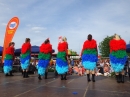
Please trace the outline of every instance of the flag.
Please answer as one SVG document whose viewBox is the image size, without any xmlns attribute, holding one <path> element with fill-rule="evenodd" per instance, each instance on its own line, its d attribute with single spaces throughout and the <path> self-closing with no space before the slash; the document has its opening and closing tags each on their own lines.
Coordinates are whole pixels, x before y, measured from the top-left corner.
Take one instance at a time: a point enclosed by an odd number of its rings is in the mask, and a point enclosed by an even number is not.
<svg viewBox="0 0 130 97">
<path fill-rule="evenodd" d="M 3 62 L 5 55 L 6 48 L 7 48 L 9 44 L 12 40 L 15 33 L 17 29 L 19 24 L 19 20 L 18 17 L 13 17 L 8 23 L 6 27 L 6 30 L 5 35 L 3 48 L 2 61 Z"/>
</svg>

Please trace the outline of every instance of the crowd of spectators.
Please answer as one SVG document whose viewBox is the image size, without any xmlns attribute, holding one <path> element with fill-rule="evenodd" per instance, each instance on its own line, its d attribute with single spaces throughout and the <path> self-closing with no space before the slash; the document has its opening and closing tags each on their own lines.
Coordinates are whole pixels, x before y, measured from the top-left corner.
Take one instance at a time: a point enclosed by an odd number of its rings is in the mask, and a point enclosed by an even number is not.
<svg viewBox="0 0 130 97">
<path fill-rule="evenodd" d="M 97 68 L 95 70 L 97 76 L 103 75 L 104 76 L 111 76 L 112 72 L 113 74 L 114 72 L 111 66 L 110 61 L 109 59 L 99 59 L 97 63 Z M 84 71 L 86 71 L 84 67 L 83 68 L 81 60 L 72 60 L 74 59 L 68 61 L 69 65 L 69 70 L 68 74 L 73 75 L 71 74 L 76 74 L 80 76 L 85 75 L 86 75 L 86 72 Z M 130 79 L 130 59 L 128 59 L 126 63 L 124 68 L 125 74 L 125 76 L 129 76 Z"/>
</svg>

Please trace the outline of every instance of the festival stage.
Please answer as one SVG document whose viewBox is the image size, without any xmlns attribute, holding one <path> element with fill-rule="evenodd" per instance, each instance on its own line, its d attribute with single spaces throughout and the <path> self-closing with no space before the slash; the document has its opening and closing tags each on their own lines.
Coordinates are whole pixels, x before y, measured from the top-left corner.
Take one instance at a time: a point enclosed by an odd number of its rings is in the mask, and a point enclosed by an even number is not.
<svg viewBox="0 0 130 97">
<path fill-rule="evenodd" d="M 75 75 L 71 75 L 67 76 L 67 79 L 69 80 L 64 81 L 66 80 L 61 81 L 60 78 L 61 77 L 55 78 L 54 75 L 55 74 L 49 73 L 48 79 L 44 79 L 40 81 L 37 78 L 37 74 L 33 75 L 30 75 L 30 78 L 22 78 L 22 77 L 21 73 L 14 73 L 14 76 L 12 77 L 5 77 L 3 73 L 0 73 L 0 97 L 130 97 L 130 83 L 126 77 L 125 80 L 126 80 L 124 84 L 122 83 L 118 84 L 114 78 L 100 76 L 96 77 L 96 81 L 95 83 L 91 82 L 88 83 L 87 81 L 87 77 L 85 76 L 80 77 L 80 76 Z"/>
</svg>

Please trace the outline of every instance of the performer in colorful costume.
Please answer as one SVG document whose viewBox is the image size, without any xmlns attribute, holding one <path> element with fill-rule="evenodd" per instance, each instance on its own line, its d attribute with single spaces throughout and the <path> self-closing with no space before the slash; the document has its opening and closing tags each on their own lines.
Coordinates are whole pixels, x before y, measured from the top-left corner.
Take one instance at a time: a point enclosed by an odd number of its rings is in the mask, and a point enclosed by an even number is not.
<svg viewBox="0 0 130 97">
<path fill-rule="evenodd" d="M 113 39 L 111 40 L 109 44 L 110 46 L 110 63 L 112 67 L 116 74 L 117 82 L 120 83 L 120 82 L 124 83 L 124 75 L 125 71 L 124 73 L 124 67 L 127 60 L 126 47 L 126 42 L 122 39 L 116 34 L 115 34 Z M 118 75 L 121 73 L 123 75 Z"/>
<path fill-rule="evenodd" d="M 97 44 L 95 40 L 91 38 L 93 37 L 92 36 L 90 33 L 88 36 L 88 40 L 85 41 L 83 45 L 81 56 L 82 55 L 81 59 L 82 57 L 82 63 L 85 69 L 86 69 L 88 82 L 91 81 L 90 78 L 90 73 L 92 73 L 92 79 L 94 83 L 95 81 L 95 73 L 96 63 L 98 59 L 97 46 Z"/>
<path fill-rule="evenodd" d="M 30 64 L 31 54 L 31 49 L 30 38 L 26 38 L 25 42 L 22 46 L 21 51 L 21 67 L 23 71 L 23 78 L 28 78 L 29 77 L 28 74 L 28 69 Z"/>
<path fill-rule="evenodd" d="M 12 68 L 14 57 L 14 47 L 15 43 L 14 42 L 10 42 L 12 43 L 9 43 L 9 47 L 6 49 L 6 53 L 4 61 L 4 65 L 3 69 L 4 67 L 4 73 L 7 75 L 5 76 L 9 76 L 8 73 L 10 73 L 10 76 L 14 76 L 12 74 Z"/>
<path fill-rule="evenodd" d="M 56 72 L 57 70 L 58 74 L 61 74 L 61 80 L 67 80 L 66 77 L 68 70 L 68 64 L 67 60 L 68 52 L 68 45 L 66 37 L 62 38 L 62 36 L 60 42 L 59 40 L 58 48 L 58 52 L 56 62 Z"/>
<path fill-rule="evenodd" d="M 52 45 L 50 43 L 49 37 L 48 39 L 46 39 L 44 43 L 40 46 L 40 52 L 38 56 L 39 59 L 37 67 L 38 68 L 38 72 L 39 76 L 38 79 L 41 80 L 41 76 L 45 75 L 45 79 L 47 79 L 47 70 L 48 72 L 47 68 L 51 59 L 52 53 Z"/>
</svg>

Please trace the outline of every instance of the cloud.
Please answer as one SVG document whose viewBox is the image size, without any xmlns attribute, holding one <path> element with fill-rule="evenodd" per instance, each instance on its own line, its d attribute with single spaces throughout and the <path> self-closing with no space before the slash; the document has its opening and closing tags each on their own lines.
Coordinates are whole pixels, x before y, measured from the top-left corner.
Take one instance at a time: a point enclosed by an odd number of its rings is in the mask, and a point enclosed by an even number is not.
<svg viewBox="0 0 130 97">
<path fill-rule="evenodd" d="M 5 4 L 0 2 L 1 7 L 2 6 L 5 5 Z"/>
<path fill-rule="evenodd" d="M 47 28 L 41 27 L 33 27 L 30 29 L 35 30 L 45 30 Z"/>
<path fill-rule="evenodd" d="M 41 27 L 31 27 L 30 31 L 28 32 L 33 32 L 37 34 L 40 33 L 44 32 L 46 29 L 47 28 Z"/>
<path fill-rule="evenodd" d="M 1 23 L 2 26 L 6 26 L 8 24 L 6 23 Z"/>
</svg>

